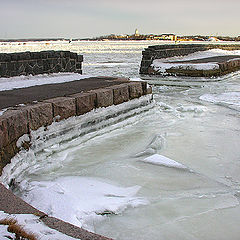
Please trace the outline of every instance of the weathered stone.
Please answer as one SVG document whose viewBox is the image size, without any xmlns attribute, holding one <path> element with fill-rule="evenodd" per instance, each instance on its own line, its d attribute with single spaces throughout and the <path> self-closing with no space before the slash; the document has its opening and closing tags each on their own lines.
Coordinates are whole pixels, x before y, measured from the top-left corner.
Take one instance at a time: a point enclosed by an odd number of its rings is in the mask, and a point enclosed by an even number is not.
<svg viewBox="0 0 240 240">
<path fill-rule="evenodd" d="M 69 97 L 71 97 L 75 98 L 76 102 L 76 113 L 77 115 L 81 115 L 86 113 L 96 108 L 96 100 L 97 98 L 96 93 L 90 92 L 86 92 L 88 93 L 80 93 L 74 94 Z"/>
<path fill-rule="evenodd" d="M 7 125 L 7 118 L 3 116 L 0 116 L 0 149 L 1 149 L 5 146 L 9 144 L 8 132 Z"/>
<path fill-rule="evenodd" d="M 50 99 L 43 101 L 45 102 L 52 103 L 53 111 L 53 116 L 54 118 L 58 116 L 61 117 L 57 120 L 60 120 L 68 118 L 76 115 L 76 108 L 75 99 L 70 97 L 58 97 L 56 98 Z"/>
<path fill-rule="evenodd" d="M 143 94 L 144 95 L 148 94 L 147 93 L 147 82 L 141 82 Z"/>
<path fill-rule="evenodd" d="M 7 127 L 8 133 L 8 142 L 12 142 L 28 132 L 29 131 L 28 126 L 28 118 L 27 111 L 22 109 L 18 110 L 9 110 L 4 113 L 1 117 L 2 118 L 6 118 Z"/>
<path fill-rule="evenodd" d="M 65 71 L 70 72 L 75 72 L 82 73 L 82 65 L 83 55 L 77 55 L 77 53 L 73 53 L 68 51 L 43 51 L 41 52 L 23 52 L 25 53 L 0 54 L 0 77 L 6 77 L 22 75 L 27 75 L 31 74 L 36 75 L 36 74 L 65 72 Z"/>
<path fill-rule="evenodd" d="M 142 83 L 140 82 L 132 82 L 128 84 L 129 90 L 129 95 L 130 99 L 138 98 L 142 96 L 143 94 Z"/>
<path fill-rule="evenodd" d="M 28 118 L 29 128 L 32 130 L 36 130 L 42 126 L 46 126 L 50 125 L 53 121 L 53 110 L 52 103 L 42 102 L 43 103 L 32 104 L 34 105 L 29 105 L 23 108 L 24 109 L 26 109 L 28 114 Z"/>
<path fill-rule="evenodd" d="M 120 104 L 129 100 L 129 94 L 128 85 L 126 84 L 120 84 L 120 85 L 108 87 L 109 90 L 110 88 L 113 92 L 113 104 L 115 105 Z"/>
<path fill-rule="evenodd" d="M 96 98 L 97 96 L 96 103 L 96 107 L 107 107 L 113 105 L 113 91 L 112 89 L 102 88 L 103 89 L 98 89 L 90 91 L 92 93 L 96 93 Z"/>
</svg>

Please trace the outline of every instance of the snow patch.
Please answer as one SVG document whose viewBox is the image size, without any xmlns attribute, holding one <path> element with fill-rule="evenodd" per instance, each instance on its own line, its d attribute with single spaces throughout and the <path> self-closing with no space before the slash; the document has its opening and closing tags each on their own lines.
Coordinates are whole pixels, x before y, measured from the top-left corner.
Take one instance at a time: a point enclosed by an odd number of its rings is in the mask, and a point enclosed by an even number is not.
<svg viewBox="0 0 240 240">
<path fill-rule="evenodd" d="M 142 160 L 141 161 L 146 163 L 150 163 L 150 164 L 163 166 L 175 168 L 186 169 L 188 168 L 182 164 L 175 161 L 162 155 L 156 154 L 153 155 Z"/>
<path fill-rule="evenodd" d="M 126 209 L 130 207 L 136 207 L 148 204 L 147 200 L 135 196 L 140 188 L 139 186 L 127 187 L 126 188 L 117 186 L 104 182 L 104 180 L 100 179 L 76 176 L 70 177 L 62 177 L 52 181 L 31 182 L 27 189 L 28 195 L 24 196 L 24 200 L 33 206 L 43 211 L 47 214 L 58 218 L 91 231 L 94 231 L 94 222 L 104 220 L 106 215 L 113 214 L 113 215 L 122 213 Z"/>
<path fill-rule="evenodd" d="M 25 76 L 19 76 L 8 78 L 0 78 L 0 91 L 12 90 L 13 89 L 25 88 L 33 86 L 51 84 L 61 83 L 68 82 L 89 78 L 92 76 L 77 74 L 79 73 L 55 73 L 51 74 L 43 74 L 32 76 L 33 75 Z"/>
<path fill-rule="evenodd" d="M 63 240 L 67 240 L 76 239 L 69 236 L 62 234 L 62 233 L 48 227 L 41 221 L 40 222 L 39 217 L 36 216 L 31 214 L 8 214 L 2 211 L 0 211 L 0 220 L 5 219 L 13 219 L 17 220 L 17 224 L 18 224 L 23 227 L 24 230 L 28 233 L 33 233 L 38 239 L 45 240 L 50 240 L 48 239 L 56 240 L 60 239 Z M 15 234 L 10 233 L 6 230 L 8 226 L 2 225 L 0 225 L 0 239 L 9 239 L 7 236 L 13 237 L 11 239 L 15 239 Z"/>
</svg>

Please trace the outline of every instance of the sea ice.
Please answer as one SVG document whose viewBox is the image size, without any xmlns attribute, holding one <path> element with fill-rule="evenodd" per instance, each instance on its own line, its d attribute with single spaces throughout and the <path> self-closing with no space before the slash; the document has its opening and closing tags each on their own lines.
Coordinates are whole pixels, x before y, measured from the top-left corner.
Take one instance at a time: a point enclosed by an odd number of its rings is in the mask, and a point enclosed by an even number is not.
<svg viewBox="0 0 240 240">
<path fill-rule="evenodd" d="M 31 182 L 27 190 L 28 194 L 23 197 L 28 203 L 50 215 L 91 231 L 94 231 L 94 222 L 105 219 L 105 215 L 122 213 L 127 207 L 136 207 L 140 205 L 144 205 L 148 203 L 145 199 L 135 196 L 140 188 L 139 186 L 127 187 L 120 187 L 107 183 L 100 179 L 87 177 L 73 176 L 71 177 L 62 177 L 53 181 Z"/>
<path fill-rule="evenodd" d="M 205 94 L 201 96 L 200 97 L 201 100 L 207 101 L 213 103 L 219 103 L 233 105 L 240 106 L 240 92 L 225 92 L 227 93 L 215 94 Z"/>
<path fill-rule="evenodd" d="M 153 155 L 142 160 L 141 161 L 146 163 L 150 163 L 150 164 L 163 166 L 175 168 L 186 169 L 188 168 L 182 164 L 175 161 L 162 155 L 156 154 Z"/>
</svg>

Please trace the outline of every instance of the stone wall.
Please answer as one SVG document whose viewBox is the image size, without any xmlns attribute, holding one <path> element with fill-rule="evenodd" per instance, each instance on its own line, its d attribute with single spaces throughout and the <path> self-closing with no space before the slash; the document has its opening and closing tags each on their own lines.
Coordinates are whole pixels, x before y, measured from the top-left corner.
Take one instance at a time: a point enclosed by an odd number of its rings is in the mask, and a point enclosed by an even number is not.
<svg viewBox="0 0 240 240">
<path fill-rule="evenodd" d="M 4 53 L 0 53 L 0 77 L 10 77 L 24 75 L 30 75 L 30 74 L 34 75 L 47 73 L 70 72 L 82 73 L 82 68 L 83 56 L 69 51 L 43 51 L 39 52 L 32 52 L 12 53 L 8 54 Z"/>
<path fill-rule="evenodd" d="M 142 54 L 142 59 L 140 69 L 140 74 L 150 74 L 149 72 L 149 68 L 155 58 L 156 59 L 167 58 L 177 56 L 182 56 L 190 54 L 199 51 L 205 51 L 211 49 L 235 50 L 240 50 L 240 44 L 171 44 L 169 45 L 162 45 L 150 46 L 143 51 Z"/>
<path fill-rule="evenodd" d="M 25 134 L 29 134 L 31 130 L 36 130 L 43 126 L 49 126 L 57 116 L 58 121 L 74 116 L 78 116 L 88 112 L 96 108 L 120 104 L 135 98 L 138 98 L 144 95 L 151 93 L 151 88 L 147 88 L 147 82 L 129 82 L 113 86 L 70 95 L 71 96 L 53 98 L 34 104 L 30 104 L 26 106 L 14 108 L 3 113 L 0 117 L 0 176 L 3 169 L 19 151 L 17 144 L 18 139 Z M 28 143 L 25 143 L 25 147 L 28 148 Z"/>
</svg>

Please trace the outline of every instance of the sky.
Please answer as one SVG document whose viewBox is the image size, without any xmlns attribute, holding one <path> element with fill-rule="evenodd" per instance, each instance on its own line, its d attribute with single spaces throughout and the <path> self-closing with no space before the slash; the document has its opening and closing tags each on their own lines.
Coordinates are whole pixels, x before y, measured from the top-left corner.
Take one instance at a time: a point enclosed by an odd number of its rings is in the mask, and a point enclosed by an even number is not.
<svg viewBox="0 0 240 240">
<path fill-rule="evenodd" d="M 59 0 L 0 0 L 0 39 L 21 38 L 81 38 L 94 37 L 111 34 L 133 34 L 136 28 L 138 29 L 140 34 L 150 34 L 173 33 L 179 35 L 199 35 L 240 36 L 240 30 L 239 24 L 240 20 L 240 0 L 234 0 L 151 0 Z"/>
</svg>

